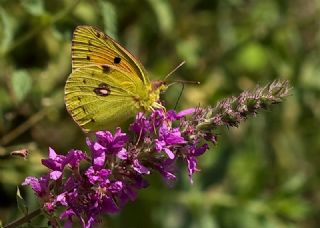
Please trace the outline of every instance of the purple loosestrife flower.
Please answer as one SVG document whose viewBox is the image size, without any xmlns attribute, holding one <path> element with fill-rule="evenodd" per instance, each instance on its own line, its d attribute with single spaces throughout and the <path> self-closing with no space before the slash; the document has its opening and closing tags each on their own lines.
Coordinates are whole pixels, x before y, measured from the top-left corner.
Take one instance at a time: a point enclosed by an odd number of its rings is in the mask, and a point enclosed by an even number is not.
<svg viewBox="0 0 320 228">
<path fill-rule="evenodd" d="M 90 155 L 78 150 L 71 150 L 65 155 L 60 155 L 50 148 L 48 159 L 43 159 L 41 163 L 49 169 L 49 173 L 40 178 L 27 177 L 22 185 L 29 185 L 40 199 L 42 208 L 51 217 L 51 224 L 59 224 L 56 213 L 61 213 L 57 216 L 65 222 L 65 227 L 71 227 L 74 219 L 78 218 L 83 227 L 92 227 L 99 222 L 99 215 L 119 212 L 128 202 L 136 199 L 137 191 L 148 186 L 145 176 L 154 171 L 158 171 L 168 183 L 176 179 L 176 160 L 181 159 L 186 162 L 187 171 L 191 184 L 194 173 L 199 171 L 197 159 L 209 149 L 209 145 L 214 145 L 217 141 L 216 129 L 220 126 L 238 126 L 241 121 L 246 119 L 250 114 L 255 115 L 258 110 L 268 108 L 275 103 L 279 103 L 288 93 L 288 82 L 273 82 L 265 87 L 260 87 L 252 92 L 247 91 L 242 93 L 237 97 L 232 97 L 219 102 L 215 107 L 197 108 L 186 109 L 177 113 L 173 110 L 155 110 L 149 115 L 138 113 L 135 120 L 129 127 L 129 134 L 122 132 L 119 127 L 114 134 L 108 131 L 97 131 L 94 139 L 87 139 L 87 144 L 90 150 Z"/>
<path fill-rule="evenodd" d="M 49 190 L 49 181 L 50 179 L 48 175 L 46 175 L 39 178 L 33 177 L 30 177 L 32 176 L 26 178 L 22 185 L 30 185 L 33 190 L 37 195 L 39 198 L 43 198 L 44 197 L 48 194 Z"/>
<path fill-rule="evenodd" d="M 186 143 L 186 142 L 182 136 L 180 130 L 177 128 L 171 128 L 164 124 L 161 128 L 160 126 L 158 139 L 155 140 L 155 148 L 158 152 L 163 151 L 167 154 L 170 159 L 174 159 L 175 157 L 175 155 L 171 148 L 174 148 L 174 146 L 178 146 L 177 145 Z"/>
<path fill-rule="evenodd" d="M 190 145 L 186 147 L 187 151 L 186 155 L 185 153 L 185 158 L 187 162 L 188 168 L 188 173 L 191 183 L 193 183 L 192 179 L 192 175 L 197 171 L 199 171 L 197 167 L 197 160 L 196 158 L 204 153 L 209 148 L 208 144 L 204 143 L 206 144 L 199 146 Z"/>
</svg>

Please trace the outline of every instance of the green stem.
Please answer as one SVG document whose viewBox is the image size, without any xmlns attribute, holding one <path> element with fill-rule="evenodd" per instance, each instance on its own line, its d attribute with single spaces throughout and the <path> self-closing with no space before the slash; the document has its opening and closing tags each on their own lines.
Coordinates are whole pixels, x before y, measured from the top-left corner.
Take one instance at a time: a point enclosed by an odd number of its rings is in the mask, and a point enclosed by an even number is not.
<svg viewBox="0 0 320 228">
<path fill-rule="evenodd" d="M 50 108 L 45 108 L 47 109 L 43 109 L 31 117 L 26 121 L 22 124 L 17 127 L 7 134 L 3 136 L 0 140 L 0 144 L 3 146 L 7 145 L 9 143 L 20 135 L 26 131 L 38 122 L 44 117 L 46 116 L 46 115 L 50 110 Z"/>
<path fill-rule="evenodd" d="M 39 209 L 37 209 L 35 210 L 29 214 L 28 214 L 25 216 L 12 222 L 9 224 L 4 226 L 4 228 L 13 228 L 18 227 L 25 223 L 30 222 L 30 220 L 37 216 L 41 214 L 41 210 Z"/>
</svg>

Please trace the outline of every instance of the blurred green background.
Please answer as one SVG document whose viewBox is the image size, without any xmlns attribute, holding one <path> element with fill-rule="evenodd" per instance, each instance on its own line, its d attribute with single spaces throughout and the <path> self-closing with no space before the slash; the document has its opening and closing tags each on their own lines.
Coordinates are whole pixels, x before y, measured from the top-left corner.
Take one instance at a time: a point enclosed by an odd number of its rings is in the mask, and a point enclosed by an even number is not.
<svg viewBox="0 0 320 228">
<path fill-rule="evenodd" d="M 86 149 L 85 136 L 72 120 L 66 111 L 63 98 L 64 84 L 71 70 L 71 59 L 70 48 L 72 33 L 75 27 L 83 24 L 97 26 L 113 37 L 138 57 L 148 70 L 152 79 L 161 79 L 184 59 L 187 63 L 172 76 L 177 79 L 201 81 L 201 86 L 186 86 L 177 109 L 180 110 L 187 107 L 213 105 L 220 99 L 277 79 L 288 79 L 293 87 L 292 94 L 285 102 L 241 124 L 239 128 L 229 129 L 220 129 L 218 146 L 213 147 L 200 160 L 201 172 L 195 175 L 193 186 L 189 183 L 185 165 L 181 164 L 176 185 L 168 187 L 157 173 L 149 177 L 150 187 L 139 192 L 138 199 L 133 203 L 129 203 L 120 214 L 104 217 L 102 227 L 180 227 L 228 227 L 320 227 L 320 193 L 319 188 L 320 168 L 320 136 L 319 132 L 320 102 L 320 0 L 314 0 L 164 0 L 112 0 L 53 1 L 29 0 L 0 0 L 0 219 L 4 224 L 20 216 L 15 201 L 16 186 L 28 175 L 40 176 L 44 171 L 39 160 L 46 156 L 49 145 L 62 154 L 73 148 Z M 181 90 L 181 85 L 174 85 L 165 93 L 166 107 L 173 108 Z M 30 152 L 29 158 L 25 160 L 9 156 L 10 152 L 27 147 Z M 23 187 L 23 193 L 31 209 L 37 208 L 37 202 L 30 189 Z M 38 218 L 36 227 L 47 224 L 45 219 Z"/>
</svg>

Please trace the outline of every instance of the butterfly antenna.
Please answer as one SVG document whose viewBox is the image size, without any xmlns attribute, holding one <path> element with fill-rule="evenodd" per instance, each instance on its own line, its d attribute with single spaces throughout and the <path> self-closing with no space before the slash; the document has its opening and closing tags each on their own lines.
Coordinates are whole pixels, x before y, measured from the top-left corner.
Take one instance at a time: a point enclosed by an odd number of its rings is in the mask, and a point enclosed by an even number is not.
<svg viewBox="0 0 320 228">
<path fill-rule="evenodd" d="M 198 81 L 193 81 L 177 80 L 172 80 L 171 83 L 168 84 L 168 86 L 170 86 L 176 83 L 187 84 L 195 84 L 199 85 L 201 83 Z M 166 82 L 168 77 L 170 76 L 178 69 L 187 62 L 183 61 L 169 73 L 166 75 L 163 81 Z"/>
<path fill-rule="evenodd" d="M 164 79 L 165 82 L 167 78 L 171 75 L 179 68 L 186 63 L 185 62 L 184 60 L 183 62 L 182 62 L 170 72 L 168 73 Z"/>
<path fill-rule="evenodd" d="M 174 84 L 178 83 L 185 84 L 193 84 L 200 85 L 200 82 L 198 81 L 194 81 L 180 80 L 172 80 L 171 83 L 168 84 L 168 88 L 169 87 Z"/>
<path fill-rule="evenodd" d="M 178 98 L 174 107 L 175 110 L 181 98 L 184 88 L 184 84 L 195 84 L 199 85 L 201 83 L 198 81 L 193 81 L 177 80 L 173 80 L 168 84 L 166 85 L 169 87 L 174 84 L 179 83 L 183 84 L 182 85 L 182 88 L 179 94 Z M 178 69 L 185 64 L 185 61 L 183 61 L 169 73 L 166 76 L 163 81 L 166 82 L 169 76 L 170 76 Z"/>
<path fill-rule="evenodd" d="M 175 105 L 174 108 L 175 111 L 182 95 L 184 88 L 184 83 L 182 83 L 182 88 L 179 95 Z"/>
</svg>

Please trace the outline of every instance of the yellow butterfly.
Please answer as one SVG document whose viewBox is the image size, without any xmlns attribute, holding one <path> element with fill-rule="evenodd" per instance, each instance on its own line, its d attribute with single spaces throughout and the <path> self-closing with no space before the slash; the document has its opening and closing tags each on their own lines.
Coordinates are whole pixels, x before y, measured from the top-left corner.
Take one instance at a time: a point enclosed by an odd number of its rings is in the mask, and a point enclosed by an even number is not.
<svg viewBox="0 0 320 228">
<path fill-rule="evenodd" d="M 135 115 L 138 111 L 147 112 L 157 108 L 164 108 L 159 102 L 159 98 L 160 92 L 166 90 L 167 86 L 164 81 L 154 81 L 150 82 L 146 71 L 140 62 L 124 48 L 114 40 L 99 30 L 91 26 L 78 26 L 74 32 L 72 42 L 72 72 L 67 80 L 65 87 L 65 101 L 67 110 L 78 125 L 86 132 L 108 129 Z"/>
</svg>

